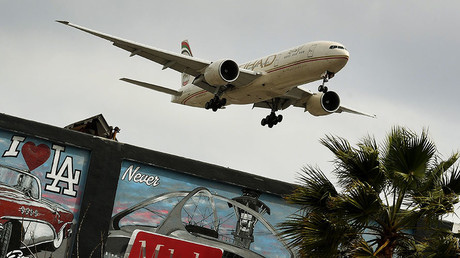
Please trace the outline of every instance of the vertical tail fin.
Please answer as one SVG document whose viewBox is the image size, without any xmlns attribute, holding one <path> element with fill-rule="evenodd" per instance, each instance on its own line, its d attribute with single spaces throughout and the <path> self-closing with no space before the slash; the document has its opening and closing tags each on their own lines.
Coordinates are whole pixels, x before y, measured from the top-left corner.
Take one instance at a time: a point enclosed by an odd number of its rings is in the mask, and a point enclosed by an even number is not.
<svg viewBox="0 0 460 258">
<path fill-rule="evenodd" d="M 191 50 L 188 40 L 185 40 L 181 42 L 181 53 L 188 56 L 193 56 Z M 182 86 L 188 85 L 187 84 L 191 83 L 192 79 L 192 76 L 188 75 L 190 74 L 182 73 L 182 82 L 181 80 Z"/>
<path fill-rule="evenodd" d="M 181 42 L 181 53 L 185 55 L 192 56 L 193 56 L 191 50 L 188 40 L 185 40 Z"/>
</svg>

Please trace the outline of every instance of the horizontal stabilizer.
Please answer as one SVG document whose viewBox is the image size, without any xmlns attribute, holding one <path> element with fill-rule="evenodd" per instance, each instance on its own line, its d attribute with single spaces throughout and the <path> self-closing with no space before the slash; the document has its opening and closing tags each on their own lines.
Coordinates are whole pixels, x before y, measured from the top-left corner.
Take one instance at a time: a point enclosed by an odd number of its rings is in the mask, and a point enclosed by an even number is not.
<svg viewBox="0 0 460 258">
<path fill-rule="evenodd" d="M 148 83 L 134 80 L 126 78 L 121 78 L 120 80 L 130 83 L 147 88 L 164 93 L 171 95 L 178 96 L 180 96 L 182 93 L 178 91 L 164 87 Z"/>
</svg>

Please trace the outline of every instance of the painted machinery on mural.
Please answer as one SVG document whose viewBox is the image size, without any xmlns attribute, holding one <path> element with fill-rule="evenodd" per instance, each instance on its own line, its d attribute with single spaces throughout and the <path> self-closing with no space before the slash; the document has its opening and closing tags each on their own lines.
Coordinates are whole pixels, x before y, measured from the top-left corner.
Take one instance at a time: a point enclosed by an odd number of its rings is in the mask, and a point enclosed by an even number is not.
<svg viewBox="0 0 460 258">
<path fill-rule="evenodd" d="M 40 179 L 28 171 L 0 165 L 0 257 L 4 257 L 9 251 L 22 249 L 27 252 L 35 252 L 38 250 L 48 250 L 53 251 L 60 247 L 64 239 L 69 237 L 71 233 L 72 222 L 74 217 L 72 213 L 60 205 L 43 197 Z"/>
<path fill-rule="evenodd" d="M 207 188 L 199 187 L 191 191 L 180 191 L 161 194 L 147 199 L 112 216 L 110 232 L 105 247 L 105 257 L 126 257 L 130 249 L 130 239 L 134 231 L 141 230 L 174 237 L 180 239 L 223 249 L 223 257 L 262 257 L 274 255 L 278 257 L 295 257 L 292 252 L 278 235 L 272 225 L 264 218 L 264 214 L 270 214 L 270 208 L 258 199 L 260 193 L 247 189 L 243 189 L 243 195 L 230 199 L 210 192 Z M 263 245 L 257 246 L 257 241 L 265 241 Z M 266 248 L 268 246 L 275 250 L 276 254 Z"/>
</svg>

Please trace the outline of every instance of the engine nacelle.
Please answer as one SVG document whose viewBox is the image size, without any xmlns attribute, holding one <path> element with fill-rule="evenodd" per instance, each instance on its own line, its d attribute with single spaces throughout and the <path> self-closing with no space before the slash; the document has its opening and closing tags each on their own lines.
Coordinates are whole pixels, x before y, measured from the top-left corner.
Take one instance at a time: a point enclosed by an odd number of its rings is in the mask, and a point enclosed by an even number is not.
<svg viewBox="0 0 460 258">
<path fill-rule="evenodd" d="M 337 93 L 336 93 L 332 91 L 329 91 L 325 93 L 319 93 L 312 96 L 310 98 L 307 103 L 307 104 L 306 108 L 309 113 L 315 116 L 319 116 L 328 115 L 336 111 L 337 111 L 340 106 L 340 99 Z"/>
<path fill-rule="evenodd" d="M 228 84 L 234 81 L 238 78 L 239 74 L 239 68 L 237 64 L 232 60 L 221 60 L 214 62 L 208 66 L 205 70 L 204 74 L 204 78 L 207 83 L 213 86 L 220 86 Z"/>
</svg>

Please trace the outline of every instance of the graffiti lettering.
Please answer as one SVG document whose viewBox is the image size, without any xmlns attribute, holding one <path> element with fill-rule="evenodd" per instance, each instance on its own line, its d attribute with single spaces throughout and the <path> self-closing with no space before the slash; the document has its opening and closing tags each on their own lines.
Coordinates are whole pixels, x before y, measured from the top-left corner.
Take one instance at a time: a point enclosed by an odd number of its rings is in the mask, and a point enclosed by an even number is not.
<svg viewBox="0 0 460 258">
<path fill-rule="evenodd" d="M 22 251 L 20 250 L 14 250 L 6 254 L 6 257 L 9 258 L 22 258 L 26 257 L 24 256 Z"/>
<path fill-rule="evenodd" d="M 128 181 L 132 181 L 136 183 L 144 183 L 148 186 L 152 186 L 154 187 L 159 185 L 160 183 L 160 179 L 158 176 L 148 175 L 140 173 L 137 171 L 141 168 L 139 167 L 135 167 L 137 168 L 133 170 L 134 166 L 132 164 L 124 173 L 121 180 L 125 180 L 126 176 L 128 176 Z"/>
</svg>

